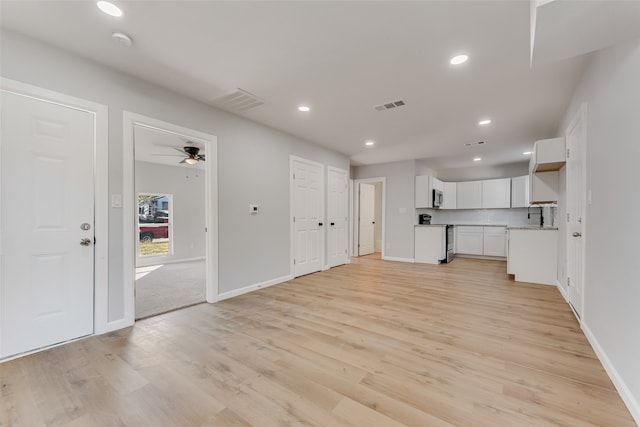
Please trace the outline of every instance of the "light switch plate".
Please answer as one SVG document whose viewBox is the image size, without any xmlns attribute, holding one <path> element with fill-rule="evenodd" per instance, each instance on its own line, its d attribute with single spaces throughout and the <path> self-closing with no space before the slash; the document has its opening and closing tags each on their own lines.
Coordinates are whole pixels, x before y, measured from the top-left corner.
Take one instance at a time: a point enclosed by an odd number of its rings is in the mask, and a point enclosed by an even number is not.
<svg viewBox="0 0 640 427">
<path fill-rule="evenodd" d="M 120 194 L 112 194 L 112 198 L 111 207 L 114 208 L 122 208 L 122 195 Z"/>
</svg>

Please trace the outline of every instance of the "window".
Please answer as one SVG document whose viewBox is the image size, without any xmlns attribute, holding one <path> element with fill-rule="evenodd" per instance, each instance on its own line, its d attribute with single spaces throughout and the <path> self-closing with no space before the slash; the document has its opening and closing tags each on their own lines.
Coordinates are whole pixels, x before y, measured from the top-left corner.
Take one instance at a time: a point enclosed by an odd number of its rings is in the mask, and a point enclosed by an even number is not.
<svg viewBox="0 0 640 427">
<path fill-rule="evenodd" d="M 139 257 L 170 255 L 172 252 L 172 223 L 171 219 L 172 203 L 172 194 L 138 194 L 138 224 L 139 234 L 138 255 Z"/>
</svg>

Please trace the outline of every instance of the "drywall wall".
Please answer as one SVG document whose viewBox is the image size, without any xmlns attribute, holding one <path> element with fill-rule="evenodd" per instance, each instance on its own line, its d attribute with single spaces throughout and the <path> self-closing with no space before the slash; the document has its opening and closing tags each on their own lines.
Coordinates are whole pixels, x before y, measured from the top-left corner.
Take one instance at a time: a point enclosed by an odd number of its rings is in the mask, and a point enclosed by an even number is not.
<svg viewBox="0 0 640 427">
<path fill-rule="evenodd" d="M 171 255 L 155 257 L 143 257 L 138 259 L 137 266 L 150 265 L 169 261 L 174 262 L 182 260 L 205 257 L 205 176 L 204 171 L 193 168 L 172 166 L 135 161 L 135 176 L 136 194 L 172 194 L 172 214 L 171 219 L 173 232 L 172 239 L 173 252 Z"/>
<path fill-rule="evenodd" d="M 640 293 L 640 264 L 638 260 L 638 213 L 640 209 L 639 184 L 640 134 L 640 39 L 594 53 L 558 131 L 563 134 L 583 102 L 587 104 L 587 123 L 586 170 L 587 190 L 592 192 L 592 203 L 587 205 L 584 226 L 585 251 L 583 328 L 592 341 L 596 350 L 600 349 L 600 357 L 638 423 L 640 423 Z"/>
<path fill-rule="evenodd" d="M 2 29 L 0 40 L 0 58 L 2 65 L 1 76 L 109 106 L 109 190 L 111 194 L 123 194 L 123 139 L 122 118 L 125 110 L 218 136 L 219 228 L 219 269 L 218 273 L 220 294 L 264 282 L 288 276 L 290 272 L 289 156 L 294 155 L 346 170 L 350 163 L 345 156 L 268 127 L 220 110 L 30 38 Z M 134 274 L 123 270 L 123 217 L 126 213 L 112 207 L 109 218 L 109 322 L 124 318 L 124 299 L 123 274 Z M 250 204 L 259 204 L 260 214 L 250 217 L 248 208 Z"/>
<path fill-rule="evenodd" d="M 383 248 L 383 257 L 390 259 L 412 261 L 414 257 L 414 213 L 415 161 L 408 161 L 396 162 L 374 165 L 357 166 L 353 168 L 354 179 L 385 177 L 385 205 L 385 248 Z"/>
<path fill-rule="evenodd" d="M 447 224 L 462 225 L 466 224 L 487 225 L 526 226 L 535 226 L 539 225 L 540 219 L 540 207 L 534 206 L 529 209 L 525 208 L 501 209 L 470 209 L 454 210 L 432 209 L 417 209 L 417 214 L 422 213 L 427 213 L 432 215 L 432 224 Z M 555 217 L 555 208 L 549 206 L 545 206 L 543 211 L 545 226 L 554 226 L 553 222 Z M 529 212 L 531 218 L 527 217 Z"/>
<path fill-rule="evenodd" d="M 437 175 L 438 179 L 447 182 L 469 181 L 476 180 L 490 179 L 507 178 L 526 175 L 528 174 L 528 161 L 492 166 L 478 166 L 466 168 L 442 169 L 437 170 Z"/>
</svg>

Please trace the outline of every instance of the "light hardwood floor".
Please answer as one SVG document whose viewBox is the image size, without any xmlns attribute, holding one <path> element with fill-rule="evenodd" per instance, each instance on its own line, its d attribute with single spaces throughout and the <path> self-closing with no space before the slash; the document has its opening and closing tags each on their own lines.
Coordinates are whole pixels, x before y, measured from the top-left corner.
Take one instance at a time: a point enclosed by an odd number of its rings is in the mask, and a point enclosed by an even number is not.
<svg viewBox="0 0 640 427">
<path fill-rule="evenodd" d="M 132 328 L 72 343 L 0 365 L 2 426 L 203 426 L 452 426 L 631 426 L 635 425 L 560 294 L 555 287 L 514 282 L 506 277 L 504 262 L 463 259 L 437 266 L 382 261 L 363 257 L 349 264 L 212 305 L 203 304 L 140 321 Z"/>
</svg>

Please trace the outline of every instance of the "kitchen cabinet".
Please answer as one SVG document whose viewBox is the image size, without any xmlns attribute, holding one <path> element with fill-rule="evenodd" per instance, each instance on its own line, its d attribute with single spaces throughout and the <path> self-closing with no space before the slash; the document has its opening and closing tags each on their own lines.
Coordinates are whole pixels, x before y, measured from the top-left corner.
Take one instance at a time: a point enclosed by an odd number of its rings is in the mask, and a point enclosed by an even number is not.
<svg viewBox="0 0 640 427">
<path fill-rule="evenodd" d="M 529 175 L 525 175 L 523 176 L 511 178 L 511 208 L 520 208 L 529 206 Z"/>
<path fill-rule="evenodd" d="M 530 204 L 537 203 L 554 203 L 558 201 L 559 174 L 556 170 L 551 172 L 539 172 L 530 174 L 529 191 L 529 200 Z"/>
<path fill-rule="evenodd" d="M 506 242 L 507 242 L 506 227 L 496 227 L 493 226 L 489 227 L 483 227 L 483 255 L 488 256 L 507 257 Z"/>
<path fill-rule="evenodd" d="M 424 175 L 420 176 L 415 176 L 415 208 L 432 208 L 432 198 L 429 189 L 429 176 Z"/>
<path fill-rule="evenodd" d="M 456 209 L 478 209 L 482 208 L 482 181 L 470 181 L 466 182 L 458 182 L 456 188 Z"/>
<path fill-rule="evenodd" d="M 484 227 L 480 226 L 455 226 L 455 253 L 474 255 L 483 255 L 484 237 Z"/>
<path fill-rule="evenodd" d="M 564 137 L 536 141 L 534 147 L 530 161 L 530 172 L 534 173 L 552 171 L 558 171 L 566 162 L 565 141 Z"/>
<path fill-rule="evenodd" d="M 482 180 L 482 189 L 481 204 L 482 208 L 511 208 L 511 179 L 509 178 L 502 179 Z"/>
<path fill-rule="evenodd" d="M 526 229 L 510 228 L 508 234 L 508 246 L 507 273 L 515 275 L 515 281 L 553 285 L 557 285 L 557 247 L 558 233 L 557 229 L 544 229 L 536 228 Z"/>
<path fill-rule="evenodd" d="M 414 251 L 414 261 L 417 263 L 422 263 L 437 264 L 442 260 L 446 258 L 446 249 L 445 245 L 446 237 L 446 226 L 432 225 L 434 226 L 415 226 Z"/>
<path fill-rule="evenodd" d="M 456 201 L 457 193 L 457 182 L 443 182 L 443 198 L 444 196 L 443 204 L 440 209 L 457 209 L 457 199 Z"/>
</svg>

